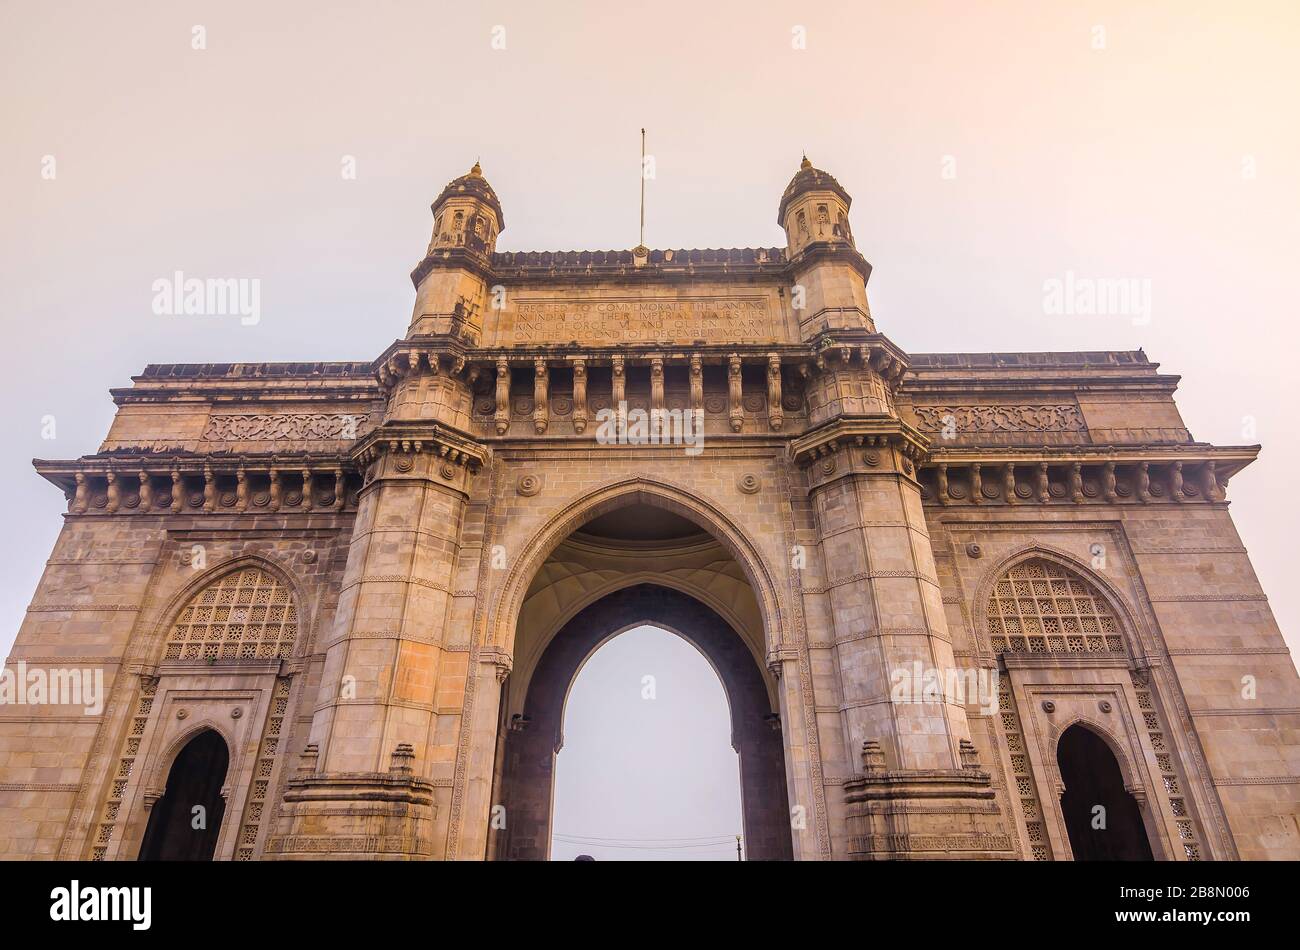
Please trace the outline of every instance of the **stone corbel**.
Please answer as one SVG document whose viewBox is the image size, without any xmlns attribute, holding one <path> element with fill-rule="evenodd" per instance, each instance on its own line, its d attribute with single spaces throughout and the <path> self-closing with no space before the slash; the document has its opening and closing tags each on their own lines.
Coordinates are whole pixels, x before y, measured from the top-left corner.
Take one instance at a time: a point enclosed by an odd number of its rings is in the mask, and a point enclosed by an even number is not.
<svg viewBox="0 0 1300 950">
<path fill-rule="evenodd" d="M 236 510 L 241 513 L 246 511 L 248 507 L 248 492 L 246 472 L 242 465 L 237 469 L 236 476 Z"/>
<path fill-rule="evenodd" d="M 774 430 L 781 430 L 783 422 L 781 363 L 780 354 L 770 353 L 768 357 L 768 418 L 770 427 Z"/>
<path fill-rule="evenodd" d="M 535 376 L 534 397 L 534 410 L 533 417 L 535 433 L 539 435 L 546 433 L 548 423 L 548 399 L 549 371 L 546 360 L 542 358 L 535 358 L 534 363 Z"/>
<path fill-rule="evenodd" d="M 1040 462 L 1037 470 L 1035 491 L 1036 499 L 1040 504 L 1047 504 L 1050 500 L 1050 484 L 1048 466 L 1047 462 Z"/>
<path fill-rule="evenodd" d="M 139 506 L 141 511 L 148 512 L 152 510 L 154 503 L 153 487 L 149 473 L 143 469 L 138 472 L 139 488 Z"/>
<path fill-rule="evenodd" d="M 1015 490 L 1015 465 L 1012 463 L 1006 463 L 1003 468 L 1003 493 L 1005 503 L 1009 505 L 1016 505 L 1018 501 Z"/>
<path fill-rule="evenodd" d="M 620 355 L 612 358 L 612 387 L 611 391 L 613 411 L 622 418 L 624 413 L 623 405 L 626 401 L 625 388 L 626 383 L 624 358 Z"/>
<path fill-rule="evenodd" d="M 980 462 L 973 462 L 970 469 L 971 493 L 971 499 L 972 503 L 978 505 L 983 504 L 984 500 L 983 496 L 982 467 Z"/>
<path fill-rule="evenodd" d="M 88 496 L 88 488 L 85 475 L 81 472 L 77 472 L 74 477 L 76 487 L 72 507 L 72 511 L 77 514 L 82 514 L 86 512 L 89 503 Z"/>
<path fill-rule="evenodd" d="M 587 405 L 587 370 L 585 358 L 574 358 L 573 363 L 573 409 L 572 416 L 575 433 L 582 434 L 586 429 L 588 412 Z"/>
<path fill-rule="evenodd" d="M 497 435 L 504 435 L 509 428 L 510 412 L 510 387 L 511 377 L 509 364 L 507 360 L 503 358 L 496 361 L 496 384 L 494 421 Z"/>
<path fill-rule="evenodd" d="M 740 432 L 743 427 L 742 379 L 742 362 L 740 356 L 732 353 L 728 358 L 729 423 L 733 432 Z"/>
<path fill-rule="evenodd" d="M 703 387 L 702 358 L 697 354 L 693 354 L 690 358 L 689 371 L 690 393 L 690 407 L 693 412 L 699 413 L 703 411 Z"/>
<path fill-rule="evenodd" d="M 1151 499 L 1150 486 L 1149 463 L 1145 462 L 1141 462 L 1138 467 L 1137 476 L 1137 491 L 1140 501 L 1147 504 Z"/>
<path fill-rule="evenodd" d="M 172 468 L 170 475 L 172 485 L 171 494 L 171 504 L 170 509 L 173 514 L 178 513 L 182 510 L 184 490 L 182 478 L 178 469 Z"/>
<path fill-rule="evenodd" d="M 798 651 L 791 649 L 777 649 L 769 652 L 766 657 L 766 666 L 774 679 L 781 680 L 785 662 L 798 663 Z"/>
<path fill-rule="evenodd" d="M 664 364 L 663 357 L 657 355 L 651 358 L 651 371 L 650 375 L 651 387 L 651 409 L 662 411 L 664 407 Z"/>
<path fill-rule="evenodd" d="M 937 481 L 938 485 L 937 498 L 940 504 L 944 506 L 948 505 L 950 498 L 948 478 L 948 467 L 947 463 L 939 463 L 937 466 Z"/>
<path fill-rule="evenodd" d="M 1213 502 L 1221 500 L 1221 492 L 1218 484 L 1216 470 L 1216 463 L 1212 459 L 1203 465 L 1201 473 L 1203 494 L 1207 501 Z"/>
<path fill-rule="evenodd" d="M 1077 461 L 1071 465 L 1070 482 L 1070 493 L 1071 501 L 1076 504 L 1083 503 L 1085 499 L 1082 486 L 1082 464 Z"/>
<path fill-rule="evenodd" d="M 270 498 L 268 506 L 269 510 L 274 512 L 280 510 L 281 502 L 281 493 L 282 489 L 279 470 L 273 466 L 270 470 L 270 483 L 269 494 Z"/>
<path fill-rule="evenodd" d="M 1109 503 L 1118 501 L 1118 494 L 1116 488 L 1115 464 L 1112 460 L 1104 464 L 1102 477 L 1103 499 Z"/>
<path fill-rule="evenodd" d="M 305 511 L 312 511 L 314 502 L 313 499 L 313 477 L 310 469 L 304 468 L 302 471 L 303 484 L 302 495 L 302 506 Z"/>
<path fill-rule="evenodd" d="M 513 660 L 511 654 L 497 647 L 489 647 L 479 653 L 479 663 L 494 666 L 497 682 L 503 684 L 513 670 Z"/>
<path fill-rule="evenodd" d="M 337 511 L 341 511 L 344 505 L 345 487 L 344 477 L 341 467 L 334 468 L 334 489 L 333 510 Z"/>
<path fill-rule="evenodd" d="M 111 469 L 106 473 L 107 485 L 107 509 L 108 513 L 116 513 L 120 507 L 120 487 L 118 483 L 116 473 Z"/>
<path fill-rule="evenodd" d="M 165 793 L 165 789 L 154 787 L 148 787 L 142 790 L 142 803 L 145 810 L 148 812 Z"/>
<path fill-rule="evenodd" d="M 1183 490 L 1184 478 L 1182 471 L 1183 463 L 1181 461 L 1172 463 L 1170 475 L 1170 494 L 1174 501 L 1179 502 L 1187 501 Z"/>
<path fill-rule="evenodd" d="M 204 498 L 203 509 L 206 513 L 215 511 L 217 502 L 216 493 L 216 483 L 214 474 L 210 466 L 205 465 L 203 471 L 203 479 L 204 483 L 203 494 Z"/>
</svg>

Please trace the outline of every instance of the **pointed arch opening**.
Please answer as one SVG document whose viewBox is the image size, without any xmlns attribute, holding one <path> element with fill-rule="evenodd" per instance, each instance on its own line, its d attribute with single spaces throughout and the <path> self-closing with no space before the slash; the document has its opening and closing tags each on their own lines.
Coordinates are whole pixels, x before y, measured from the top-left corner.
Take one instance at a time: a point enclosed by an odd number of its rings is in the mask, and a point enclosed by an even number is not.
<svg viewBox="0 0 1300 950">
<path fill-rule="evenodd" d="M 224 739 L 214 729 L 204 729 L 188 741 L 176 756 L 169 770 L 164 794 L 153 804 L 140 849 L 139 861 L 209 861 L 214 857 L 225 810 L 225 802 L 222 792 L 229 766 L 229 750 Z"/>
<path fill-rule="evenodd" d="M 562 711 L 562 744 L 556 757 L 550 857 L 554 860 L 573 860 L 584 853 L 598 860 L 737 860 L 737 838 L 743 836 L 739 754 L 732 744 L 731 711 L 721 676 L 700 648 L 675 629 L 639 624 L 607 638 L 583 661 L 571 683 Z"/>
<path fill-rule="evenodd" d="M 1126 788 L 1120 764 L 1107 742 L 1098 734 L 1080 723 L 1074 723 L 1062 733 L 1057 743 L 1057 762 L 1064 788 L 1061 798 L 1061 809 L 1074 858 L 1078 861 L 1153 861 L 1153 854 L 1138 804 Z"/>
<path fill-rule="evenodd" d="M 515 705 L 503 694 L 495 801 L 502 805 L 503 826 L 494 830 L 488 854 L 498 859 L 544 860 L 550 855 L 557 756 L 562 748 L 566 698 L 579 671 L 600 646 L 625 630 L 644 625 L 674 632 L 694 646 L 712 666 L 723 686 L 729 711 L 731 744 L 738 757 L 741 804 L 741 830 L 747 859 L 790 859 L 792 844 L 780 723 L 762 672 L 745 640 L 715 611 L 680 590 L 642 582 L 607 594 L 575 614 L 550 638 L 526 681 L 518 685 L 524 692 Z"/>
</svg>

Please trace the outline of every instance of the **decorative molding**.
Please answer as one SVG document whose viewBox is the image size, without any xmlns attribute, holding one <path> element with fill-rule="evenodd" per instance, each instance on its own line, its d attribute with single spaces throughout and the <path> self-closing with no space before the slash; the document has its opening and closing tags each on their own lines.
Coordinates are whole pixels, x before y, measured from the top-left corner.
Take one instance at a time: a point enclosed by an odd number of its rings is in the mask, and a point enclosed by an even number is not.
<svg viewBox="0 0 1300 950">
<path fill-rule="evenodd" d="M 357 438 L 361 427 L 369 418 L 368 412 L 348 413 L 212 414 L 200 438 L 204 441 L 238 442 L 257 441 L 351 441 Z"/>
<path fill-rule="evenodd" d="M 860 572 L 830 581 L 825 586 L 803 587 L 799 591 L 804 594 L 823 594 L 832 589 L 859 581 L 877 578 L 915 578 L 936 587 L 940 586 L 937 579 L 916 571 L 902 570 L 886 570 Z"/>
<path fill-rule="evenodd" d="M 1300 776 L 1294 775 L 1278 776 L 1243 777 L 1239 778 L 1217 778 L 1213 780 L 1213 784 L 1220 787 L 1227 786 L 1285 785 L 1300 784 Z"/>
<path fill-rule="evenodd" d="M 116 604 L 33 604 L 26 609 L 30 613 L 49 612 L 68 612 L 87 611 L 100 612 L 123 611 L 138 611 L 142 609 L 139 605 Z"/>
<path fill-rule="evenodd" d="M 947 426 L 954 428 L 958 434 L 969 432 L 1085 432 L 1086 426 L 1077 406 L 1066 404 L 1038 405 L 993 405 L 937 406 L 917 405 L 913 407 L 920 429 L 927 431 L 941 431 Z"/>
<path fill-rule="evenodd" d="M 1263 594 L 1192 594 L 1149 598 L 1151 603 L 1208 602 L 1265 602 L 1269 599 Z"/>
</svg>

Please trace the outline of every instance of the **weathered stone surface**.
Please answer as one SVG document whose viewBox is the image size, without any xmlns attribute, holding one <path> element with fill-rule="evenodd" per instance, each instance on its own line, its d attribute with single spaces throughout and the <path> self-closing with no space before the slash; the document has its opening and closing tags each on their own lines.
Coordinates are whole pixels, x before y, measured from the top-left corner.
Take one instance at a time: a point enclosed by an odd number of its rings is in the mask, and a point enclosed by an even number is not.
<svg viewBox="0 0 1300 950">
<path fill-rule="evenodd" d="M 371 363 L 160 365 L 114 393 L 119 412 L 98 453 L 35 465 L 69 500 L 68 514 L 6 666 L 55 680 L 74 670 L 100 671 L 105 694 L 99 708 L 39 701 L 0 704 L 0 857 L 134 859 L 177 754 L 199 732 L 215 730 L 230 751 L 215 858 L 404 860 L 544 857 L 563 695 L 578 665 L 600 641 L 639 621 L 659 623 L 693 641 L 717 665 L 731 703 L 750 856 L 807 859 L 1070 858 L 1075 850 L 1063 810 L 1057 742 L 1076 723 L 1102 736 L 1138 809 L 1153 856 L 1166 859 L 1299 858 L 1300 693 L 1294 668 L 1228 513 L 1227 483 L 1259 449 L 1194 442 L 1171 397 L 1177 382 L 1139 352 L 906 354 L 878 332 L 866 300 L 870 267 L 853 245 L 847 191 L 808 164 L 780 201 L 787 248 L 496 254 L 502 205 L 477 168 L 440 194 L 408 332 Z M 669 413 L 668 439 L 633 426 L 654 410 Z"/>
</svg>

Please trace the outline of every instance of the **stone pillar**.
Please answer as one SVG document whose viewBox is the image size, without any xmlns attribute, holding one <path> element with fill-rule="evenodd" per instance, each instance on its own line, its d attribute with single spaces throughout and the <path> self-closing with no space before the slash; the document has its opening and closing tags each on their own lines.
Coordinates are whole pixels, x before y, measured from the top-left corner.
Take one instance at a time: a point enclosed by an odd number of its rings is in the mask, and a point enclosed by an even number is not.
<svg viewBox="0 0 1300 950">
<path fill-rule="evenodd" d="M 433 795 L 428 747 L 436 727 L 436 696 L 464 515 L 473 469 L 483 458 L 471 441 L 453 443 L 443 417 L 456 414 L 468 399 L 468 387 L 455 376 L 438 377 L 439 386 L 422 386 L 413 373 L 396 384 L 385 422 L 359 443 L 354 456 L 366 469 L 332 630 L 321 633 L 325 661 L 309 739 L 318 749 L 312 770 L 288 781 L 279 832 L 267 842 L 267 856 L 404 860 L 436 857 L 441 847 L 433 839 Z M 462 387 L 465 393 L 448 393 L 443 384 Z M 341 479 L 336 487 L 336 504 L 345 490 Z"/>
<path fill-rule="evenodd" d="M 651 359 L 651 409 L 662 411 L 664 407 L 664 362 L 662 356 L 656 356 Z"/>
<path fill-rule="evenodd" d="M 956 667 L 914 464 L 925 448 L 920 435 L 896 418 L 883 413 L 869 420 L 838 419 L 801 440 L 826 568 L 830 614 L 834 619 L 836 667 L 839 671 L 843 728 L 849 762 L 861 762 L 861 773 L 845 785 L 851 855 L 860 859 L 1012 857 L 1012 846 L 996 804 L 988 775 L 962 757 L 962 742 L 970 739 L 964 703 L 977 698 L 944 691 L 955 679 Z M 819 392 L 873 391 L 870 379 L 852 387 L 843 379 L 823 383 Z M 844 361 L 825 370 L 842 375 L 865 371 Z"/>
</svg>

